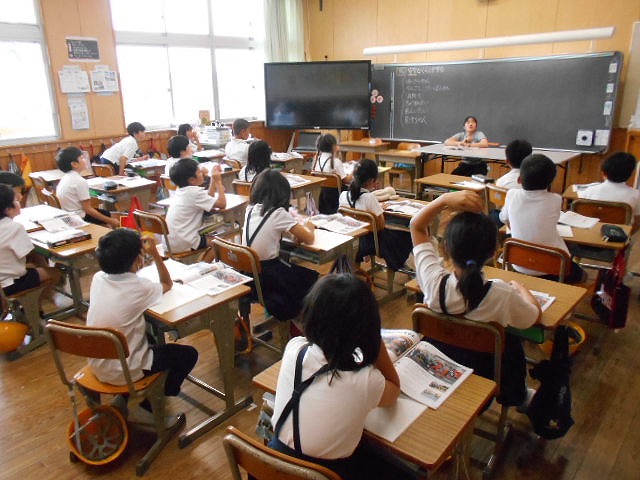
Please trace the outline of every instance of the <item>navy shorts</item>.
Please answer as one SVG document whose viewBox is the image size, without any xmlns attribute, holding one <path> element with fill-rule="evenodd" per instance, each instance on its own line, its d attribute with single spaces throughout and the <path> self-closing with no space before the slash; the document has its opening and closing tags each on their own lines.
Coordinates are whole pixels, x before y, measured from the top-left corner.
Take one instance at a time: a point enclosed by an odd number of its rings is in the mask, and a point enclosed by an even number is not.
<svg viewBox="0 0 640 480">
<path fill-rule="evenodd" d="M 19 278 L 15 280 L 13 284 L 4 288 L 3 289 L 5 294 L 9 296 L 20 292 L 26 290 L 36 287 L 40 285 L 40 279 L 38 271 L 34 268 L 27 268 L 26 274 Z"/>
</svg>

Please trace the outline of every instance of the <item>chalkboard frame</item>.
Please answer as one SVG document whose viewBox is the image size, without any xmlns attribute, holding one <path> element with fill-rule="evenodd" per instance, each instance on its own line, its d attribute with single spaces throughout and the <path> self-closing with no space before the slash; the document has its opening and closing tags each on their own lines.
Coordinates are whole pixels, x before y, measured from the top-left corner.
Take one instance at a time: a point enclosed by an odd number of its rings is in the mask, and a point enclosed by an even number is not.
<svg viewBox="0 0 640 480">
<path fill-rule="evenodd" d="M 608 148 L 616 110 L 616 101 L 623 58 L 621 52 L 598 52 L 596 53 L 440 62 L 389 64 L 372 64 L 372 92 L 380 100 L 372 111 L 370 136 L 396 141 L 441 142 L 461 130 L 465 115 L 477 115 L 480 130 L 485 132 L 490 141 L 497 141 L 504 144 L 515 138 L 528 138 L 536 148 L 588 152 L 603 152 Z M 408 100 L 399 72 L 413 71 L 415 83 L 410 85 L 415 91 L 420 79 L 429 91 Z M 426 117 L 417 116 L 418 120 L 426 122 L 424 133 L 420 124 L 399 125 L 399 121 L 409 117 L 399 117 L 405 104 L 413 107 L 413 100 Z M 442 92 L 435 90 L 448 84 L 430 83 L 431 79 L 452 83 L 451 89 Z M 480 88 L 477 79 L 488 79 L 489 88 Z M 531 82 L 523 92 L 519 92 L 520 84 Z M 566 86 L 562 76 L 556 72 L 567 75 L 569 79 Z M 456 106 L 450 109 L 448 105 L 437 103 L 447 101 Z M 509 81 L 512 77 L 520 79 L 516 83 Z M 527 109 L 515 107 L 526 103 Z M 537 96 L 526 94 L 537 91 Z M 485 98 L 478 94 L 488 92 Z"/>
</svg>

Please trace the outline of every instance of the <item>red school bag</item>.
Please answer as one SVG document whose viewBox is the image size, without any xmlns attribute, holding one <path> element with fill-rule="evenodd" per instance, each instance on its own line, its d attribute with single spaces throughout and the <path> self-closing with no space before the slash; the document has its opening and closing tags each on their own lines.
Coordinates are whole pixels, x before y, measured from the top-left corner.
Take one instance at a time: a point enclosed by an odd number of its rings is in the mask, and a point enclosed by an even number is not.
<svg viewBox="0 0 640 480">
<path fill-rule="evenodd" d="M 624 285 L 623 281 L 626 271 L 626 251 L 628 247 L 624 247 L 617 254 L 615 258 L 611 270 L 599 271 L 596 283 L 598 289 L 592 298 L 591 305 L 600 320 L 611 328 L 621 328 L 625 326 L 628 311 L 630 294 L 630 287 Z"/>
<path fill-rule="evenodd" d="M 137 230 L 137 226 L 134 215 L 134 210 L 142 210 L 142 206 L 137 196 L 132 196 L 129 210 L 128 215 L 120 217 L 120 226 L 122 227 L 129 228 Z"/>
</svg>

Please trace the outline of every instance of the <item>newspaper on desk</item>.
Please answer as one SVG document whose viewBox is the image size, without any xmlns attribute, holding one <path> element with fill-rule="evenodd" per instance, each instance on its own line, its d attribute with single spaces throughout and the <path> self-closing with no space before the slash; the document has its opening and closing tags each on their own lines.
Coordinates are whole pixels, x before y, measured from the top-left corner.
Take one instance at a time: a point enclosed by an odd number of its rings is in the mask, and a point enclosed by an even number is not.
<svg viewBox="0 0 640 480">
<path fill-rule="evenodd" d="M 306 179 L 298 175 L 292 174 L 285 174 L 285 176 L 291 187 L 293 187 L 309 183 L 309 180 Z"/>
<path fill-rule="evenodd" d="M 319 214 L 309 218 L 316 227 L 338 233 L 347 235 L 369 226 L 369 222 L 365 222 L 349 217 L 347 217 L 339 213 L 331 214 L 332 215 Z"/>
<path fill-rule="evenodd" d="M 572 211 L 568 211 L 564 212 L 561 212 L 558 223 L 570 226 L 570 227 L 588 229 L 593 227 L 600 221 L 598 218 L 590 217 L 585 216 Z"/>
</svg>

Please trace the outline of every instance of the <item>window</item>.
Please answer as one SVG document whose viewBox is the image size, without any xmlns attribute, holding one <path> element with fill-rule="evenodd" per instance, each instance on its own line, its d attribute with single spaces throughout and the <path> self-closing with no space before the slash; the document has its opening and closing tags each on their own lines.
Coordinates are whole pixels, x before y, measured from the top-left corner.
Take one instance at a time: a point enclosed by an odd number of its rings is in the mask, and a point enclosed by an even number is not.
<svg viewBox="0 0 640 480">
<path fill-rule="evenodd" d="M 212 118 L 228 120 L 238 117 L 264 118 L 263 75 L 264 51 L 264 14 L 261 0 L 144 0 L 110 0 L 113 24 L 116 36 L 118 62 L 126 122 L 139 121 L 149 128 L 199 122 L 198 115 L 199 110 L 208 110 Z"/>
<path fill-rule="evenodd" d="M 0 140 L 0 144 L 8 144 L 30 140 L 44 140 L 58 136 L 57 117 L 52 99 L 51 84 L 44 49 L 44 40 L 33 1 L 16 2 L 7 0 L 0 0 L 0 63 L 5 73 L 0 76 Z"/>
</svg>

